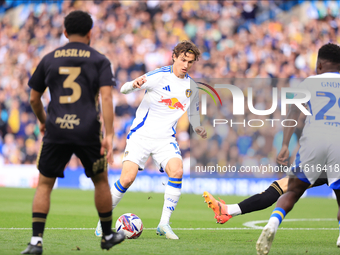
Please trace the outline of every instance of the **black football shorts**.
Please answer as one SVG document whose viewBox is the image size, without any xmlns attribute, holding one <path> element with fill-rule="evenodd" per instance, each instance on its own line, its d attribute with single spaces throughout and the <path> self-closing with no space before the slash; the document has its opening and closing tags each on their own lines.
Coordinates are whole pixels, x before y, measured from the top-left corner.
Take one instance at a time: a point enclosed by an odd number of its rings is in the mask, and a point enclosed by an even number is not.
<svg viewBox="0 0 340 255">
<path fill-rule="evenodd" d="M 49 177 L 64 177 L 64 170 L 66 165 L 69 161 L 72 155 L 75 154 L 81 161 L 85 169 L 85 173 L 87 177 L 91 177 L 104 171 L 107 171 L 107 164 L 106 155 L 101 155 L 100 152 L 101 144 L 99 143 L 96 145 L 87 145 L 63 144 L 49 143 L 43 142 L 37 159 L 37 167 L 42 175 Z"/>
</svg>

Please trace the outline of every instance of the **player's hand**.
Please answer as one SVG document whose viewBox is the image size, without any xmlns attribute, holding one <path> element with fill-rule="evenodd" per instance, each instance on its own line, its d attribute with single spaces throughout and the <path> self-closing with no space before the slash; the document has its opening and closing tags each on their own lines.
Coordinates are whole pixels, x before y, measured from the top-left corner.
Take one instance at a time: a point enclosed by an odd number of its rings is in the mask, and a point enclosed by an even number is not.
<svg viewBox="0 0 340 255">
<path fill-rule="evenodd" d="M 196 133 L 202 137 L 200 138 L 206 139 L 207 137 L 207 133 L 204 127 L 202 126 L 198 126 L 200 127 L 196 127 L 195 130 Z"/>
<path fill-rule="evenodd" d="M 147 81 L 146 77 L 147 79 L 146 75 L 144 75 L 134 80 L 133 84 L 133 88 L 139 88 L 140 90 L 141 86 Z"/>
<path fill-rule="evenodd" d="M 41 124 L 43 123 L 40 123 L 39 129 L 42 136 L 44 136 L 45 130 L 46 128 L 45 123 Z"/>
<path fill-rule="evenodd" d="M 278 164 L 282 165 L 287 166 L 288 162 L 289 154 L 288 146 L 284 145 L 283 145 L 277 157 L 277 160 L 276 160 Z"/>
<path fill-rule="evenodd" d="M 101 147 L 100 151 L 101 155 L 104 155 L 105 151 L 107 153 L 106 158 L 107 158 L 107 162 L 111 165 L 113 164 L 113 151 L 112 153 L 113 144 L 112 139 L 113 141 L 113 137 L 112 135 L 108 135 L 103 138 Z"/>
</svg>

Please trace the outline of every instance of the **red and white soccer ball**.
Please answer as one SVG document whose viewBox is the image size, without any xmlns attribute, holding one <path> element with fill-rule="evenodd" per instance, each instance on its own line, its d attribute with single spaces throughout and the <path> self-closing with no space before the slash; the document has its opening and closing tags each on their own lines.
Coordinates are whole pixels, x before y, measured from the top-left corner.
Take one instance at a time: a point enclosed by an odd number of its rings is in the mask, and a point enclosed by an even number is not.
<svg viewBox="0 0 340 255">
<path fill-rule="evenodd" d="M 126 239 L 135 239 L 139 237 L 142 233 L 143 229 L 143 224 L 141 220 L 137 215 L 130 213 L 126 213 L 122 215 L 121 215 L 116 222 L 115 226 L 116 232 L 120 232 L 124 234 Z"/>
</svg>

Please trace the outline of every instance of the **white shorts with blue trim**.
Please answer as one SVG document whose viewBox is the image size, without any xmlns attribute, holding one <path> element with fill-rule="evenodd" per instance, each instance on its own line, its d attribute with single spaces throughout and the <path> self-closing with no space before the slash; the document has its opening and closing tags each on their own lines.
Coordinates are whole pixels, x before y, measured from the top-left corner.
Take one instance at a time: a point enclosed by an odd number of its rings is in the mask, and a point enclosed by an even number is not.
<svg viewBox="0 0 340 255">
<path fill-rule="evenodd" d="M 150 155 L 152 157 L 157 167 L 159 167 L 160 171 L 164 171 L 169 160 L 173 158 L 178 158 L 182 160 L 181 152 L 179 148 L 178 144 L 175 138 L 163 139 L 154 139 L 144 138 L 135 134 L 128 139 L 127 140 L 127 144 L 125 149 L 124 156 L 122 162 L 127 161 L 131 161 L 135 163 L 139 166 L 139 170 L 143 170 L 146 162 Z"/>
<path fill-rule="evenodd" d="M 324 132 L 309 132 L 301 137 L 299 141 L 301 146 L 296 156 L 295 164 L 290 171 L 301 180 L 313 185 L 318 178 L 327 178 L 329 186 L 333 189 L 340 189 L 340 135 L 332 135 L 324 130 Z"/>
</svg>

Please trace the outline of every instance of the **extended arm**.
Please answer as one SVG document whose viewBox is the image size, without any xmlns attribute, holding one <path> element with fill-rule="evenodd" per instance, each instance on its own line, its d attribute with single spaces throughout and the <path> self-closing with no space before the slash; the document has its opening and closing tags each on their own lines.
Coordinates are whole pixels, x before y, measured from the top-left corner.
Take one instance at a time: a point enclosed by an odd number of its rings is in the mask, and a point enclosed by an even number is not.
<svg viewBox="0 0 340 255">
<path fill-rule="evenodd" d="M 141 88 L 144 83 L 146 83 L 147 79 L 147 77 L 148 76 L 144 75 L 138 78 L 133 81 L 129 82 L 127 82 L 121 87 L 120 92 L 124 94 L 128 94 L 132 92 L 137 90 L 141 90 L 143 88 Z"/>
<path fill-rule="evenodd" d="M 30 96 L 30 104 L 33 111 L 37 117 L 40 123 L 40 130 L 43 135 L 44 133 L 45 127 L 46 115 L 41 99 L 43 92 L 42 93 L 37 91 L 33 89 L 31 89 Z"/>
<path fill-rule="evenodd" d="M 286 125 L 290 127 L 284 127 L 283 134 L 283 146 L 287 146 L 288 147 L 291 137 L 294 132 L 295 128 L 295 123 L 297 122 L 291 121 L 287 121 L 287 123 Z M 297 121 L 301 112 L 299 108 L 295 105 L 291 105 L 287 117 L 287 119 L 292 119 L 296 121 Z"/>
<path fill-rule="evenodd" d="M 296 122 L 292 121 L 286 121 L 286 125 L 290 127 L 284 127 L 283 134 L 283 141 L 281 150 L 278 155 L 277 158 L 277 162 L 278 164 L 287 165 L 287 161 L 289 156 L 289 152 L 288 148 L 290 140 L 294 132 L 295 128 L 295 126 L 294 126 Z M 296 121 L 297 121 L 301 112 L 299 108 L 295 105 L 291 105 L 287 117 L 287 119 L 292 119 Z"/>
<path fill-rule="evenodd" d="M 46 118 L 46 114 L 42 104 L 41 97 L 43 93 L 37 91 L 33 89 L 31 89 L 30 96 L 30 104 L 33 111 L 37 117 L 41 124 L 45 124 Z"/>
<path fill-rule="evenodd" d="M 107 153 L 107 159 L 110 164 L 111 164 L 113 163 L 112 152 L 113 128 L 113 122 L 114 116 L 112 98 L 111 86 L 102 86 L 101 88 L 100 86 L 100 91 L 102 102 L 102 111 L 104 123 L 105 130 L 105 134 L 104 138 L 102 142 L 101 153 L 103 155 L 106 149 Z"/>
</svg>

